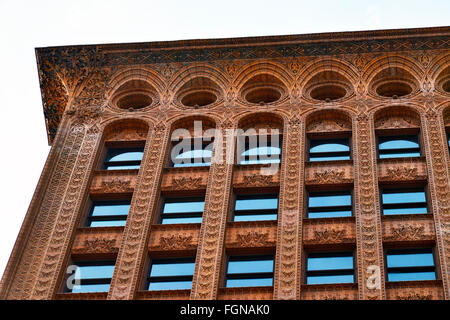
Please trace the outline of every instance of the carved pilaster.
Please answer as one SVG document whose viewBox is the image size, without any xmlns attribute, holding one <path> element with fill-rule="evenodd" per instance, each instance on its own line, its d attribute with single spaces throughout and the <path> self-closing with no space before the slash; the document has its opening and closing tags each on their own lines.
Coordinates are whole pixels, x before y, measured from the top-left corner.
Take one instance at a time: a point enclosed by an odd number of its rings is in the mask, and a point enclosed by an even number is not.
<svg viewBox="0 0 450 320">
<path fill-rule="evenodd" d="M 68 253 L 70 244 L 73 237 L 73 232 L 78 219 L 81 205 L 88 183 L 101 135 L 96 127 L 87 129 L 83 126 L 79 129 L 82 136 L 82 143 L 75 162 L 69 175 L 69 181 L 67 187 L 61 196 L 62 200 L 60 207 L 56 208 L 55 222 L 51 230 L 46 230 L 45 237 L 49 237 L 47 249 L 43 253 L 43 257 L 41 263 L 37 265 L 36 271 L 36 276 L 30 297 L 32 299 L 52 299 L 57 288 L 57 284 L 61 270 Z"/>
<path fill-rule="evenodd" d="M 374 300 L 385 299 L 386 295 L 385 290 L 382 241 L 381 232 L 381 224 L 377 177 L 377 168 L 374 133 L 369 116 L 363 112 L 357 118 L 353 126 L 353 135 L 356 140 L 354 151 L 355 183 L 354 189 L 355 201 L 355 208 L 357 235 L 357 263 L 358 261 L 357 275 L 359 290 L 359 299 Z"/>
<path fill-rule="evenodd" d="M 157 202 L 160 183 L 161 183 L 161 175 L 165 152 L 161 152 L 167 144 L 169 130 L 164 124 L 159 124 L 152 130 L 149 133 L 137 184 L 132 201 L 130 209 L 127 223 L 125 227 L 122 244 L 119 251 L 108 297 L 108 299 L 133 299 L 135 294 L 136 288 L 140 280 L 142 263 L 146 254 L 152 216 Z"/>
<path fill-rule="evenodd" d="M 423 129 L 424 135 L 429 139 L 424 139 L 424 143 L 426 150 L 427 167 L 429 172 L 429 191 L 431 196 L 432 208 L 436 233 L 436 250 L 437 248 L 441 276 L 443 284 L 445 299 L 450 299 L 450 286 L 449 282 L 450 272 L 450 191 L 449 180 L 450 182 L 448 161 L 446 148 L 447 146 L 444 136 L 444 128 L 440 118 L 436 112 L 429 108 L 425 116 Z"/>
<path fill-rule="evenodd" d="M 193 284 L 190 299 L 216 299 L 219 285 L 221 267 L 221 263 L 223 258 L 223 249 L 228 208 L 228 202 L 230 197 L 232 177 L 234 146 L 234 136 L 230 128 L 232 123 L 226 123 L 221 126 L 222 141 L 216 139 L 214 152 L 217 161 L 213 162 L 210 168 L 205 199 L 205 207 L 203 215 L 203 220 L 199 236 L 200 240 L 197 251 L 196 264 L 193 280 Z"/>
<path fill-rule="evenodd" d="M 298 116 L 294 116 L 284 128 L 286 138 L 283 144 L 283 162 L 281 170 L 278 223 L 277 240 L 274 280 L 274 299 L 298 299 L 300 296 L 301 266 L 302 242 L 303 187 L 300 182 L 304 180 L 304 155 L 305 138 L 304 129 L 304 124 Z"/>
</svg>

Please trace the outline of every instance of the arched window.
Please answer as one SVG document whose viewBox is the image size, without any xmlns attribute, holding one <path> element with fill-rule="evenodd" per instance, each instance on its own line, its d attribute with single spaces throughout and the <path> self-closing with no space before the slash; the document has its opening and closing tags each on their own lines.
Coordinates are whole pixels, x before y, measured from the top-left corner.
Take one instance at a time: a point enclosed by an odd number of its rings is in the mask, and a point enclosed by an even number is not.
<svg viewBox="0 0 450 320">
<path fill-rule="evenodd" d="M 321 161 L 344 160 L 350 160 L 350 143 L 348 137 L 343 139 L 312 139 L 310 142 L 309 161 Z"/>
<path fill-rule="evenodd" d="M 281 162 L 282 146 L 282 124 L 280 119 L 267 114 L 258 114 L 245 119 L 241 121 L 237 136 L 236 153 L 237 163 L 241 165 L 262 164 L 278 164 Z"/>
</svg>

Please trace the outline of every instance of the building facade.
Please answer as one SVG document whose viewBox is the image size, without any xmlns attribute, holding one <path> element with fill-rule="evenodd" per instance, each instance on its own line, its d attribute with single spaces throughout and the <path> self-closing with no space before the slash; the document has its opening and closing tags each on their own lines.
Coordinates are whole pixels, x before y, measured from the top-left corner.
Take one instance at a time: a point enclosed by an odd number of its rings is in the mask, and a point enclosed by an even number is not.
<svg viewBox="0 0 450 320">
<path fill-rule="evenodd" d="M 1 299 L 314 299 L 450 299 L 450 161 L 450 27 L 431 28 L 228 39 L 38 48 L 36 52 L 48 137 L 52 147 L 1 282 Z"/>
</svg>

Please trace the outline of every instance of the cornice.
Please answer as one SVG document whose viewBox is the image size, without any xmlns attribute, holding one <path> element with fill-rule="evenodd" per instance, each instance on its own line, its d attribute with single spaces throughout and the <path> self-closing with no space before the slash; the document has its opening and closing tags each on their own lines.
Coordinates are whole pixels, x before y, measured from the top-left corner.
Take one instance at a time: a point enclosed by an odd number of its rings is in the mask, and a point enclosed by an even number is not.
<svg viewBox="0 0 450 320">
<path fill-rule="evenodd" d="M 103 90 L 108 78 L 107 72 L 99 71 L 125 66 L 148 65 L 166 63 L 200 63 L 218 61 L 267 59 L 285 59 L 303 57 L 331 56 L 355 54 L 435 50 L 450 49 L 450 27 L 435 27 L 431 28 L 399 29 L 384 30 L 308 34 L 216 39 L 210 39 L 152 42 L 115 44 L 82 45 L 36 48 L 36 53 L 44 112 L 49 140 L 51 145 L 66 107 L 75 104 L 98 104 L 102 99 L 94 94 Z M 80 102 L 76 96 L 85 89 L 89 97 L 82 97 Z M 88 85 L 98 87 L 96 93 L 84 88 Z"/>
</svg>

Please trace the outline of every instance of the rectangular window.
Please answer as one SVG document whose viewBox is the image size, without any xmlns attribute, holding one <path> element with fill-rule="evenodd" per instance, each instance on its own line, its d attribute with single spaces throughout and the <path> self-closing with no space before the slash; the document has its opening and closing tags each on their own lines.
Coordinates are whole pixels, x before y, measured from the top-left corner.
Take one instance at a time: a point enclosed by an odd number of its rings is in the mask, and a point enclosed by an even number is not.
<svg viewBox="0 0 450 320">
<path fill-rule="evenodd" d="M 184 258 L 182 259 L 156 259 L 151 261 L 150 271 L 148 277 L 148 283 L 147 290 L 172 290 L 191 289 L 192 285 L 192 281 L 195 265 L 195 258 Z"/>
<path fill-rule="evenodd" d="M 419 189 L 384 189 L 382 192 L 382 209 L 384 215 L 407 214 L 428 214 L 426 194 L 423 188 Z"/>
<path fill-rule="evenodd" d="M 237 163 L 242 165 L 253 164 L 264 164 L 281 163 L 281 157 L 282 135 L 256 135 L 254 136 L 242 136 L 238 137 L 237 152 L 238 156 Z"/>
<path fill-rule="evenodd" d="M 278 195 L 274 194 L 263 194 L 261 195 L 237 195 L 236 198 L 234 212 L 234 221 L 249 221 L 272 220 L 277 220 L 278 206 Z"/>
<path fill-rule="evenodd" d="M 343 217 L 347 217 L 352 216 L 352 195 L 350 191 L 346 191 L 344 192 L 313 192 L 309 193 L 308 202 L 308 218 L 326 218 Z"/>
<path fill-rule="evenodd" d="M 122 200 L 120 201 L 94 201 L 91 207 L 91 210 L 87 220 L 87 227 L 124 226 L 125 225 L 130 207 L 130 200 Z"/>
<path fill-rule="evenodd" d="M 378 137 L 378 153 L 380 159 L 392 158 L 411 157 L 419 157 L 421 156 L 419 140 L 418 135 L 404 135 L 402 136 L 382 136 Z"/>
<path fill-rule="evenodd" d="M 105 159 L 103 165 L 103 170 L 116 170 L 135 169 L 139 169 L 143 155 L 144 147 L 134 147 L 132 148 L 108 148 L 107 150 Z"/>
<path fill-rule="evenodd" d="M 432 280 L 436 279 L 435 265 L 433 251 L 430 247 L 425 249 L 408 249 L 403 250 L 399 249 L 391 250 L 387 250 L 386 254 L 388 281 L 409 281 Z"/>
<path fill-rule="evenodd" d="M 186 138 L 181 141 L 173 144 L 171 151 L 170 157 L 170 163 L 172 167 L 189 167 L 210 166 L 213 152 L 213 141 L 207 142 L 203 141 L 204 138 L 194 139 Z"/>
<path fill-rule="evenodd" d="M 311 139 L 309 142 L 309 161 L 313 162 L 320 161 L 350 160 L 351 159 L 350 144 L 350 138 L 345 138 L 343 139 Z"/>
<path fill-rule="evenodd" d="M 343 252 L 341 253 L 310 253 L 307 257 L 307 269 L 306 276 L 307 284 L 320 284 L 343 283 L 354 283 L 354 260 L 352 252 Z"/>
<path fill-rule="evenodd" d="M 204 207 L 204 197 L 200 198 L 166 198 L 164 201 L 160 224 L 169 224 L 192 223 L 201 223 Z"/>
<path fill-rule="evenodd" d="M 115 261 L 84 261 L 82 262 L 75 262 L 72 264 L 76 266 L 75 272 L 74 283 L 70 288 L 66 282 L 66 291 L 74 293 L 103 292 L 109 292 L 110 283 L 112 278 L 115 265 Z"/>
<path fill-rule="evenodd" d="M 272 286 L 273 280 L 274 260 L 272 255 L 266 255 L 262 256 L 231 256 L 228 258 L 228 262 L 226 274 L 226 287 L 242 287 L 265 286 Z"/>
</svg>

